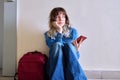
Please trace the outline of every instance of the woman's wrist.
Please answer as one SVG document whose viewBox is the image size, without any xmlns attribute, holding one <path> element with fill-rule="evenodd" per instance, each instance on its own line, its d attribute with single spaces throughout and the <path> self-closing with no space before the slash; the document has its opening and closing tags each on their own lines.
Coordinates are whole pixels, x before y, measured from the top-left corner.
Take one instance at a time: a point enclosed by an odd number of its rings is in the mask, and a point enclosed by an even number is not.
<svg viewBox="0 0 120 80">
<path fill-rule="evenodd" d="M 56 30 L 60 33 L 62 33 L 62 29 L 58 29 Z"/>
</svg>

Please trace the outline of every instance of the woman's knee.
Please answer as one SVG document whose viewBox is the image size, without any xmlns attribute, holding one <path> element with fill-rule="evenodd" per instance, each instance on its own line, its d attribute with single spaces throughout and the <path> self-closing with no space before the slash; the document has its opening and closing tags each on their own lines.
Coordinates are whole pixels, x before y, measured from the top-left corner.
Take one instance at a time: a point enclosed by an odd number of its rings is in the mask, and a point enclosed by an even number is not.
<svg viewBox="0 0 120 80">
<path fill-rule="evenodd" d="M 58 42 L 56 42 L 56 44 L 55 42 L 53 46 L 56 47 L 61 47 L 62 45 L 62 43 Z"/>
<path fill-rule="evenodd" d="M 55 55 L 53 56 L 57 55 L 61 55 L 60 54 L 62 55 L 62 44 L 59 42 L 58 42 L 54 43 L 54 44 L 51 50 L 50 49 L 50 54 Z"/>
</svg>

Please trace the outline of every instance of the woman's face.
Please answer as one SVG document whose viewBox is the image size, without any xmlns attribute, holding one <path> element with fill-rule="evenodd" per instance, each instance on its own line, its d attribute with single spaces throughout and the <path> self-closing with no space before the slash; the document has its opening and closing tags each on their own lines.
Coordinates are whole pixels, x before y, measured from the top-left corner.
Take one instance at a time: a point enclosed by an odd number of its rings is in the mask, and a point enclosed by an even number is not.
<svg viewBox="0 0 120 80">
<path fill-rule="evenodd" d="M 56 21 L 57 25 L 63 27 L 65 24 L 66 20 L 65 16 L 62 12 L 58 12 L 60 13 L 56 16 Z"/>
</svg>

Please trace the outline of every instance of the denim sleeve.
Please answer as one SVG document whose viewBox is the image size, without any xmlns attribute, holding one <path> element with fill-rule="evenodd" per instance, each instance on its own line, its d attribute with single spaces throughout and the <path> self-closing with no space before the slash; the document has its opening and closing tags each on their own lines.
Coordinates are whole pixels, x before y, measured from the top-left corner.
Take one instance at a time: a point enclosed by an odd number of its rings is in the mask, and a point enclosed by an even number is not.
<svg viewBox="0 0 120 80">
<path fill-rule="evenodd" d="M 76 52 L 78 53 L 75 55 L 77 55 L 77 59 L 81 58 L 80 57 L 80 52 Z"/>
<path fill-rule="evenodd" d="M 47 32 L 44 33 L 46 43 L 49 48 L 51 48 L 52 47 L 54 43 L 58 42 L 62 43 L 62 34 L 60 33 L 59 32 L 55 38 L 50 38 L 47 34 Z"/>
<path fill-rule="evenodd" d="M 73 40 L 77 39 L 78 37 L 78 33 L 76 29 L 72 28 L 72 32 Z"/>
<path fill-rule="evenodd" d="M 56 42 L 58 42 L 62 43 L 62 34 L 60 33 L 58 33 L 56 37 Z"/>
<path fill-rule="evenodd" d="M 76 39 L 77 39 L 79 34 L 78 33 L 76 29 L 72 28 L 72 33 L 74 41 Z M 76 55 L 79 60 L 80 57 L 80 52 L 78 51 Z"/>
</svg>

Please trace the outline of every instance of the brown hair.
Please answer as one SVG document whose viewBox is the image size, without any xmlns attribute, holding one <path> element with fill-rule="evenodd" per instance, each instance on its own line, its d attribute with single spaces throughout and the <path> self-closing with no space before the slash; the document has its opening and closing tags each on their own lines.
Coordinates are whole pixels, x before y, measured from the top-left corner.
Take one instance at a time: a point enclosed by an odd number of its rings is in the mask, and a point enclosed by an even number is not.
<svg viewBox="0 0 120 80">
<path fill-rule="evenodd" d="M 64 9 L 61 7 L 57 7 L 51 10 L 53 11 L 50 12 L 49 19 L 49 25 L 51 29 L 52 25 L 52 22 L 56 21 L 56 16 L 60 13 L 58 12 L 62 12 L 65 16 L 66 20 L 66 25 L 69 25 L 69 19 L 67 14 L 65 10 L 66 9 Z"/>
<path fill-rule="evenodd" d="M 60 7 L 55 7 L 57 8 L 53 8 L 50 13 L 49 18 L 49 25 L 50 29 L 48 33 L 48 35 L 53 37 L 54 36 L 55 37 L 57 33 L 56 30 L 56 29 L 52 23 L 57 20 L 56 19 L 57 16 L 60 12 L 65 15 L 66 23 L 65 21 L 65 26 L 63 28 L 63 34 L 67 34 L 66 33 L 68 34 L 70 26 L 69 21 L 68 15 L 67 14 L 64 8 Z"/>
</svg>

